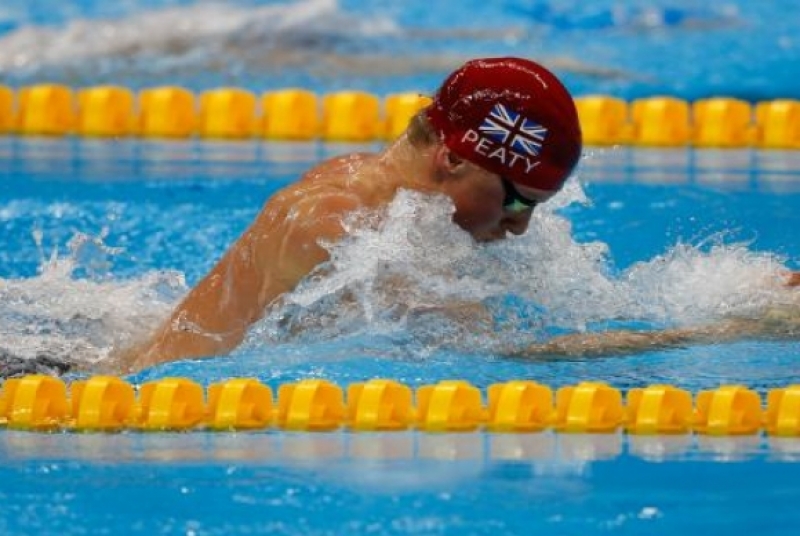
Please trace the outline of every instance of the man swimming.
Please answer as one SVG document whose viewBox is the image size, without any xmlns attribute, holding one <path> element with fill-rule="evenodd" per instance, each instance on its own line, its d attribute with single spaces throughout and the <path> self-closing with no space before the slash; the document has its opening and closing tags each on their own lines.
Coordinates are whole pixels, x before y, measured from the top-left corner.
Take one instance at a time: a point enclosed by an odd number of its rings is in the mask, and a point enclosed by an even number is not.
<svg viewBox="0 0 800 536">
<path fill-rule="evenodd" d="M 405 132 L 379 154 L 354 154 L 330 159 L 314 167 L 298 181 L 271 197 L 255 220 L 215 266 L 176 308 L 171 316 L 145 345 L 130 352 L 124 365 L 135 369 L 174 359 L 226 354 L 242 341 L 248 329 L 283 294 L 290 291 L 316 267 L 328 260 L 328 252 L 322 244 L 338 241 L 344 234 L 343 219 L 354 210 L 387 205 L 401 189 L 449 196 L 455 208 L 453 221 L 479 241 L 488 241 L 526 232 L 534 207 L 558 192 L 581 156 L 581 135 L 574 103 L 566 88 L 551 72 L 531 61 L 518 58 L 487 58 L 468 62 L 447 77 L 428 108 L 413 118 Z"/>
<path fill-rule="evenodd" d="M 526 233 L 534 208 L 558 192 L 578 162 L 582 147 L 581 134 L 574 102 L 565 87 L 551 72 L 530 60 L 506 57 L 471 60 L 450 74 L 436 93 L 431 105 L 413 118 L 405 132 L 378 154 L 354 154 L 326 160 L 268 200 L 256 219 L 213 268 L 175 309 L 167 321 L 142 345 L 125 353 L 118 364 L 129 371 L 176 359 L 226 354 L 242 342 L 249 327 L 309 274 L 330 258 L 325 245 L 337 242 L 345 235 L 343 220 L 355 210 L 379 208 L 390 203 L 401 189 L 449 196 L 454 207 L 453 221 L 478 241 L 492 241 Z M 621 332 L 564 337 L 527 349 L 532 353 L 588 354 L 725 338 L 736 332 L 733 326 L 720 331 L 686 330 L 646 333 Z M 744 334 L 759 333 L 751 325 Z M 796 274 L 790 282 L 800 283 Z"/>
</svg>

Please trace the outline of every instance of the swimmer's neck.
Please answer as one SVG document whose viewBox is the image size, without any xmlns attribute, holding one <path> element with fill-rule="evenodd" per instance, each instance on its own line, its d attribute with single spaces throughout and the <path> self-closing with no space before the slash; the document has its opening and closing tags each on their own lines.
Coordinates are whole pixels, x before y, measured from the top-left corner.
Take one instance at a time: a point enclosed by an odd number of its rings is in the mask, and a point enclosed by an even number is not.
<svg viewBox="0 0 800 536">
<path fill-rule="evenodd" d="M 426 192 L 433 192 L 437 190 L 434 154 L 435 146 L 424 147 L 420 148 L 412 145 L 404 133 L 381 152 L 375 162 L 377 173 L 386 178 L 386 184 L 395 194 L 398 189 L 405 188 Z"/>
</svg>

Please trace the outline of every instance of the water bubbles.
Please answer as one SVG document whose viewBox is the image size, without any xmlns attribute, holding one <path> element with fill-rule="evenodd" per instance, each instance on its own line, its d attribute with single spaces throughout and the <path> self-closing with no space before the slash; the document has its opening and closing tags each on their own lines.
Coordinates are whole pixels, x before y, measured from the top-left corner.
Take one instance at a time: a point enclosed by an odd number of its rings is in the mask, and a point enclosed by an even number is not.
<svg viewBox="0 0 800 536">
<path fill-rule="evenodd" d="M 582 207 L 590 203 L 580 185 L 572 180 L 560 194 L 536 209 L 527 234 L 499 242 L 478 243 L 452 222 L 453 206 L 449 198 L 403 190 L 384 208 L 356 212 L 344 223 L 348 234 L 340 243 L 327 245 L 331 258 L 267 310 L 263 319 L 249 331 L 246 348 L 259 350 L 279 342 L 295 346 L 300 361 L 322 348 L 327 356 L 350 354 L 354 348 L 400 348 L 397 353 L 423 360 L 443 347 L 471 353 L 504 355 L 563 334 L 620 328 L 653 329 L 711 323 L 728 317 L 753 317 L 780 306 L 797 306 L 800 296 L 783 288 L 783 258 L 751 250 L 745 243 L 726 243 L 725 235 L 714 235 L 694 245 L 681 241 L 661 254 L 621 270 L 614 266 L 608 244 L 598 240 L 579 242 L 574 235 L 570 218 L 580 218 Z M 142 269 L 128 280 L 115 273 L 115 262 L 127 254 L 119 247 L 107 244 L 108 228 L 102 228 L 97 235 L 76 231 L 67 242 L 67 252 L 45 252 L 47 237 L 39 225 L 31 232 L 41 257 L 38 274 L 30 278 L 0 279 L 0 350 L 29 359 L 43 353 L 89 363 L 104 359 L 116 348 L 127 346 L 149 334 L 167 317 L 187 289 L 183 273 Z"/>
<path fill-rule="evenodd" d="M 61 256 L 56 248 L 48 259 L 43 257 L 37 276 L 25 279 L 0 279 L 0 349 L 13 356 L 32 360 L 39 355 L 80 363 L 92 363 L 104 359 L 114 348 L 123 347 L 152 331 L 169 312 L 186 288 L 182 274 L 165 271 L 152 271 L 131 280 L 120 280 L 111 274 L 112 259 L 122 253 L 121 249 L 104 244 L 105 231 L 98 236 L 75 232 L 68 244 L 69 254 Z M 32 233 L 41 252 L 43 238 L 41 230 L 36 227 Z"/>
<path fill-rule="evenodd" d="M 470 350 L 496 352 L 570 332 L 581 332 L 612 327 L 636 329 L 672 327 L 712 322 L 730 317 L 751 317 L 771 306 L 793 299 L 780 285 L 782 261 L 774 255 L 754 252 L 744 244 L 725 244 L 722 236 L 712 237 L 696 246 L 680 243 L 653 259 L 642 261 L 622 272 L 612 264 L 607 244 L 599 241 L 579 242 L 573 236 L 571 222 L 561 212 L 568 207 L 590 203 L 577 182 L 573 180 L 564 191 L 535 212 L 526 235 L 481 245 L 451 222 L 453 207 L 448 198 L 402 190 L 385 210 L 358 213 L 346 223 L 349 237 L 330 248 L 331 260 L 293 291 L 251 332 L 251 343 L 263 344 L 265 340 L 322 340 L 362 334 L 388 335 L 403 343 L 416 342 L 423 352 L 444 345 Z"/>
<path fill-rule="evenodd" d="M 311 60 L 315 54 L 328 52 L 342 43 L 358 48 L 360 40 L 388 35 L 398 32 L 393 21 L 381 17 L 367 18 L 343 12 L 334 0 L 304 0 L 299 2 L 251 7 L 229 5 L 219 2 L 203 2 L 196 5 L 164 7 L 160 9 L 139 10 L 117 19 L 68 18 L 61 26 L 22 26 L 0 36 L 0 72 L 17 72 L 24 70 L 34 77 L 42 72 L 54 73 L 61 69 L 89 78 L 101 71 L 130 73 L 131 69 L 140 69 L 143 74 L 154 75 L 170 73 L 174 76 L 184 69 L 195 69 L 200 72 L 237 62 L 252 67 L 261 65 L 279 55 L 274 64 L 281 65 L 297 59 L 284 51 L 292 49 L 308 53 Z"/>
</svg>

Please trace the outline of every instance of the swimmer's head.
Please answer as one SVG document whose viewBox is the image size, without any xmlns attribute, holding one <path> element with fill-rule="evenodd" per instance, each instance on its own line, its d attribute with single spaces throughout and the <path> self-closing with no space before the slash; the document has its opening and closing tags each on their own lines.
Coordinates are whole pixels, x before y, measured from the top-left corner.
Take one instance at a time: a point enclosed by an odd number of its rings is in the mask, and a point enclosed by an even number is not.
<svg viewBox="0 0 800 536">
<path fill-rule="evenodd" d="M 579 159 L 582 146 L 582 138 L 576 110 L 572 97 L 555 75 L 540 65 L 526 59 L 506 57 L 480 59 L 469 61 L 451 74 L 440 87 L 426 113 L 428 120 L 446 146 L 457 155 L 518 185 L 553 192 L 561 188 Z"/>
</svg>

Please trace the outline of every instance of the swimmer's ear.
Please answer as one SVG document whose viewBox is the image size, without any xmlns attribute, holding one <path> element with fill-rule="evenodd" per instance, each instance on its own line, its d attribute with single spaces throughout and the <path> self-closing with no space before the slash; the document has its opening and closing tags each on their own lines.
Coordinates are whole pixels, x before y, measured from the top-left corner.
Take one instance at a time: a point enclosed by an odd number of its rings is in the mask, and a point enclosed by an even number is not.
<svg viewBox="0 0 800 536">
<path fill-rule="evenodd" d="M 446 175 L 458 175 L 463 171 L 466 165 L 466 161 L 464 159 L 452 152 L 449 148 L 442 144 L 438 148 L 435 156 L 437 167 Z"/>
</svg>

